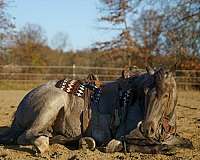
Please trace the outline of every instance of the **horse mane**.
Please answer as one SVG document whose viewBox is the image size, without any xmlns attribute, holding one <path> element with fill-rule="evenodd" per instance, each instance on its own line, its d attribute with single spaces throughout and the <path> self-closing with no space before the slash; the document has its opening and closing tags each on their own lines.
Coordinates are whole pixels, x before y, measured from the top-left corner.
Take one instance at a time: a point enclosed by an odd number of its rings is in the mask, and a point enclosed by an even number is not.
<svg viewBox="0 0 200 160">
<path fill-rule="evenodd" d="M 94 81 L 99 80 L 97 76 L 96 77 L 93 73 L 89 73 L 86 79 L 86 80 L 90 81 Z"/>
</svg>

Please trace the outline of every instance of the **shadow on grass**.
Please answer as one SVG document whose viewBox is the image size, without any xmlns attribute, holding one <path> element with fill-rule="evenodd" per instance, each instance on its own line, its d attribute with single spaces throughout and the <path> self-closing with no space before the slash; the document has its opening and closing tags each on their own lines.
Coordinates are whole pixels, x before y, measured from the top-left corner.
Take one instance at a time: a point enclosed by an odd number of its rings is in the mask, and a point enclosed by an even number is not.
<svg viewBox="0 0 200 160">
<path fill-rule="evenodd" d="M 20 151 L 32 154 L 34 154 L 34 153 L 33 149 L 29 146 L 23 146 L 14 144 L 12 145 L 4 145 L 0 144 L 2 147 L 3 145 L 5 149 L 9 149 L 17 151 Z M 0 137 L 5 136 L 6 136 L 9 131 L 10 127 L 8 126 L 0 126 Z"/>
<path fill-rule="evenodd" d="M 17 151 L 19 151 L 31 154 L 31 155 L 35 155 L 35 151 L 33 150 L 31 146 L 27 146 L 15 145 L 5 145 L 4 147 L 5 149 L 9 149 Z"/>
</svg>

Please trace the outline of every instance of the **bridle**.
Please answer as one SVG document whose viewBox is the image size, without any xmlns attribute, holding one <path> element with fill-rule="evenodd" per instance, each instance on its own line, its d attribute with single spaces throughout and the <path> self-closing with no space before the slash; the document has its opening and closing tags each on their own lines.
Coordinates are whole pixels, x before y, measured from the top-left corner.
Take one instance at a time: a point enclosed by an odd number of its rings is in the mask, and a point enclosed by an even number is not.
<svg viewBox="0 0 200 160">
<path fill-rule="evenodd" d="M 156 137 L 160 140 L 158 141 L 164 141 L 168 139 L 169 137 L 170 139 L 170 136 L 176 133 L 176 125 L 172 126 L 171 124 L 170 126 L 170 120 L 172 119 L 175 109 L 175 105 L 172 110 L 172 111 L 167 114 L 167 111 L 169 107 L 170 99 L 172 95 L 170 95 L 174 93 L 170 92 L 169 91 L 169 96 L 167 101 L 167 105 L 166 103 L 167 107 L 165 109 L 161 118 L 159 121 L 158 133 L 158 137 Z"/>
<path fill-rule="evenodd" d="M 169 94 L 166 106 L 164 111 L 158 123 L 158 125 L 154 139 L 160 142 L 167 140 L 167 139 L 171 137 L 170 136 L 175 134 L 176 132 L 176 125 L 172 126 L 169 124 L 171 119 L 172 119 L 174 113 L 175 107 L 173 107 L 173 110 L 169 113 L 167 115 L 167 110 L 169 109 L 169 105 L 170 101 L 172 95 L 170 94 L 174 94 L 170 91 L 169 90 Z M 138 127 L 140 131 L 144 136 L 145 138 L 145 135 L 143 131 L 142 125 L 143 121 L 141 121 L 138 123 Z M 147 104 L 146 97 L 145 95 L 145 114 L 147 111 L 147 107 L 146 109 Z"/>
</svg>

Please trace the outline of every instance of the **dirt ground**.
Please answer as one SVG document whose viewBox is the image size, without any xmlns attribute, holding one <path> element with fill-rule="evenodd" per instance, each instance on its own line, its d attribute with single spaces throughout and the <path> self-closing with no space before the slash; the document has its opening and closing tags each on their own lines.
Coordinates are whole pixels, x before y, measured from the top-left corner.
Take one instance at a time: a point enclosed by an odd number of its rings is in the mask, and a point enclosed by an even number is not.
<svg viewBox="0 0 200 160">
<path fill-rule="evenodd" d="M 41 157 L 34 156 L 31 146 L 18 146 L 14 145 L 10 146 L 0 146 L 0 160 L 6 159 L 8 160 L 12 160 L 16 159 L 21 160 L 45 159 L 78 160 L 78 159 L 105 160 L 117 159 L 121 160 L 125 159 L 142 160 L 146 159 L 151 160 L 200 160 L 200 92 L 194 91 L 179 91 L 179 96 L 177 108 L 177 123 L 178 127 L 177 132 L 182 136 L 189 139 L 193 142 L 194 148 L 193 150 L 187 149 L 178 149 L 175 155 L 163 155 L 157 154 L 153 155 L 149 154 L 133 153 L 126 153 L 128 154 L 120 153 L 109 154 L 107 153 L 103 153 L 97 150 L 93 151 L 85 150 L 74 150 L 70 149 L 65 146 L 56 144 L 50 146 L 50 152 Z M 6 127 L 10 125 L 14 111 L 15 111 L 18 104 L 23 97 L 28 91 L 0 91 L 0 132 L 2 132 Z"/>
</svg>

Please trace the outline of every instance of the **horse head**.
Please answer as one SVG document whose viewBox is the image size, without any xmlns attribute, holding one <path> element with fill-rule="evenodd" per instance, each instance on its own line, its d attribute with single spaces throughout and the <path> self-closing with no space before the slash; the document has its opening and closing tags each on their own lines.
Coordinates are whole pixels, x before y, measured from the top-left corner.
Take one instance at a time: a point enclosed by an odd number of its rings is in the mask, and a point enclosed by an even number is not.
<svg viewBox="0 0 200 160">
<path fill-rule="evenodd" d="M 175 132 L 176 128 L 175 124 L 175 108 L 177 100 L 176 85 L 175 79 L 173 75 L 173 74 L 175 70 L 171 70 L 167 71 L 165 69 L 161 68 L 159 70 L 155 71 L 151 69 L 147 69 L 147 70 L 154 78 L 154 83 L 152 87 L 144 88 L 145 102 L 145 112 L 144 121 L 142 122 L 141 129 L 144 135 L 149 138 L 154 138 L 156 137 L 160 139 L 161 134 L 164 134 L 164 132 L 168 134 L 171 132 Z M 174 123 L 172 126 L 171 123 Z"/>
</svg>

